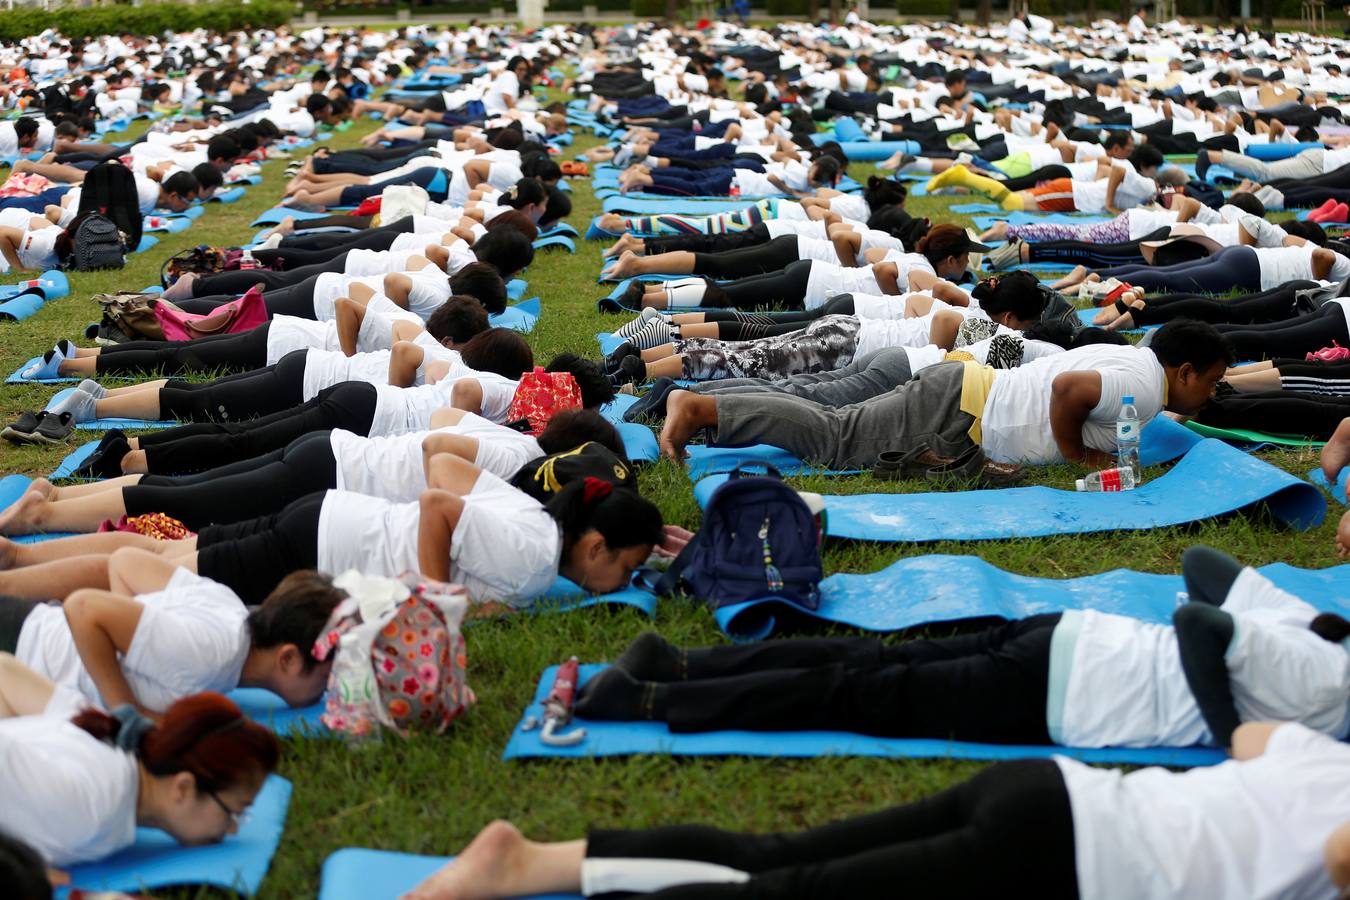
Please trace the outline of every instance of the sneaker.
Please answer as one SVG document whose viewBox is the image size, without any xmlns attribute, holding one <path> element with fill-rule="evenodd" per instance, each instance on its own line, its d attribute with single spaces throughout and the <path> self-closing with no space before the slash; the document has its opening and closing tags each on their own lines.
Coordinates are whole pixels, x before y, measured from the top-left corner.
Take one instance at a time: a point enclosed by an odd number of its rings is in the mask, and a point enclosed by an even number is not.
<svg viewBox="0 0 1350 900">
<path fill-rule="evenodd" d="M 625 341 L 603 359 L 602 368 L 605 374 L 612 376 L 619 373 L 623 360 L 629 357 L 640 355 L 640 349 L 631 342 Z"/>
<path fill-rule="evenodd" d="M 19 416 L 17 420 L 0 431 L 0 437 L 15 444 L 31 443 L 30 437 L 39 424 L 39 413 L 25 412 Z"/>
<path fill-rule="evenodd" d="M 981 149 L 978 143 L 974 141 L 971 137 L 963 133 L 959 133 L 948 136 L 947 143 L 949 149 L 959 151 L 977 152 Z"/>
<path fill-rule="evenodd" d="M 662 313 L 658 310 L 649 308 L 642 310 L 639 316 L 612 333 L 614 336 L 627 339 L 631 338 L 643 330 L 650 321 L 657 318 L 662 318 Z"/>
<path fill-rule="evenodd" d="M 38 424 L 30 436 L 31 442 L 53 445 L 62 444 L 76 428 L 70 412 L 55 413 L 47 412 L 40 415 Z"/>
<path fill-rule="evenodd" d="M 992 251 L 986 256 L 985 261 L 988 267 L 993 270 L 1002 270 L 1009 269 L 1021 263 L 1021 248 L 1023 241 L 1019 238 L 1014 237 Z"/>
</svg>

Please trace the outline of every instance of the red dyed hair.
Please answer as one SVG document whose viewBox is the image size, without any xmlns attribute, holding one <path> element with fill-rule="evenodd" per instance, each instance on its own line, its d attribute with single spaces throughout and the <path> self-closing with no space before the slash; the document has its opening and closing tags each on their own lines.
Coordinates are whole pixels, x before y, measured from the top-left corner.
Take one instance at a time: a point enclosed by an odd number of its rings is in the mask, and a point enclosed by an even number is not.
<svg viewBox="0 0 1350 900">
<path fill-rule="evenodd" d="M 244 716 L 236 703 L 217 693 L 199 693 L 178 700 L 168 708 L 162 720 L 146 733 L 135 754 L 152 775 L 167 776 L 186 771 L 192 773 L 201 791 L 220 791 L 241 783 L 259 780 L 276 768 L 280 754 L 279 742 L 271 731 Z M 73 723 L 100 740 L 113 741 L 120 730 L 121 723 L 103 711 L 85 710 L 73 719 Z"/>
</svg>

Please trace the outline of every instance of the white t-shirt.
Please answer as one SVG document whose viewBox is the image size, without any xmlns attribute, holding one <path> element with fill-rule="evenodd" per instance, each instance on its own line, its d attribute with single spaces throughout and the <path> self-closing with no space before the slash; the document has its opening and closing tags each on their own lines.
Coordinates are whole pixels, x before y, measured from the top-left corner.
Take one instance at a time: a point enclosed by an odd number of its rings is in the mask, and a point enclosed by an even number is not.
<svg viewBox="0 0 1350 900">
<path fill-rule="evenodd" d="M 520 92 L 520 81 L 514 72 L 507 70 L 497 76 L 483 94 L 483 104 L 486 111 L 491 114 L 501 114 L 507 112 L 511 107 L 507 102 L 514 104 L 518 99 Z"/>
<path fill-rule="evenodd" d="M 376 406 L 369 434 L 373 436 L 384 436 L 428 429 L 432 414 L 450 404 L 455 383 L 463 378 L 473 378 L 481 386 L 483 399 L 480 408 L 482 417 L 494 422 L 504 422 L 518 383 L 494 374 L 468 370 L 467 374 L 451 374 L 433 384 L 425 384 L 410 388 L 400 388 L 386 384 L 375 384 L 377 393 Z"/>
<path fill-rule="evenodd" d="M 464 585 L 475 602 L 498 601 L 523 608 L 550 588 L 557 577 L 562 542 L 558 525 L 540 503 L 489 472 L 482 472 L 467 497 L 450 542 L 451 581 Z M 327 491 L 320 513 L 318 553 L 319 569 L 334 574 L 353 568 L 369 574 L 395 576 L 406 571 L 418 571 L 418 531 L 420 512 L 419 502 L 398 503 L 342 491 Z"/>
<path fill-rule="evenodd" d="M 878 295 L 882 293 L 872 266 L 854 267 L 845 267 L 835 263 L 812 261 L 803 299 L 804 308 L 808 310 L 816 309 L 836 295 L 846 293 L 860 293 Z"/>
<path fill-rule="evenodd" d="M 155 711 L 164 711 L 179 698 L 204 691 L 228 692 L 236 687 L 251 643 L 246 624 L 248 611 L 238 596 L 227 587 L 178 567 L 163 591 L 135 596 L 144 607 L 129 649 L 120 659 L 121 668 L 140 705 Z M 21 629 L 15 657 L 58 684 L 72 687 L 95 704 L 107 706 L 81 660 L 62 608 L 54 603 L 35 606 Z"/>
<path fill-rule="evenodd" d="M 348 251 L 344 262 L 344 274 L 355 276 L 373 275 L 404 271 L 412 257 L 421 255 L 421 248 L 381 251 L 358 249 Z"/>
<path fill-rule="evenodd" d="M 1339 894 L 1324 869 L 1324 844 L 1350 810 L 1350 748 L 1300 725 L 1284 724 L 1274 730 L 1261 757 L 1244 762 L 1232 761 L 1179 773 L 1153 767 L 1130 773 L 1096 768 L 1056 756 L 1069 795 L 1073 821 L 1078 888 L 1081 897 L 1144 898 L 1151 900 L 1334 900 Z"/>
<path fill-rule="evenodd" d="M 341 429 L 331 431 L 330 442 L 337 465 L 336 489 L 378 497 L 395 502 L 416 501 L 426 486 L 422 443 L 431 434 L 449 434 L 475 438 L 478 443 L 476 466 L 505 480 L 510 478 L 529 461 L 543 455 L 535 438 L 467 413 L 457 424 L 434 430 L 413 432 L 406 435 L 366 438 Z"/>
<path fill-rule="evenodd" d="M 1260 267 L 1262 290 L 1269 290 L 1297 280 L 1310 280 L 1312 276 L 1312 256 L 1318 248 L 1310 243 L 1299 246 L 1269 248 L 1259 247 L 1253 249 L 1257 255 Z M 1350 260 L 1338 253 L 1327 280 L 1338 282 L 1350 277 Z"/>
<path fill-rule="evenodd" d="M 1115 209 L 1125 209 L 1150 203 L 1157 194 L 1157 184 L 1152 179 L 1139 175 L 1131 166 L 1116 164 L 1125 169 L 1125 174 L 1115 190 Z M 1072 181 L 1072 190 L 1075 209 L 1079 212 L 1100 212 L 1106 210 L 1108 180 L 1104 178 L 1090 181 L 1076 180 Z"/>
<path fill-rule="evenodd" d="M 51 867 L 62 867 L 101 859 L 135 843 L 139 774 L 135 758 L 100 741 L 63 718 L 48 716 L 28 716 L 0 720 L 0 832 L 14 835 L 33 847 Z"/>
<path fill-rule="evenodd" d="M 1163 410 L 1165 372 L 1152 351 L 1131 346 L 1093 345 L 1042 358 L 1017 368 L 998 372 L 990 389 L 981 419 L 982 445 L 987 455 L 995 461 L 1046 464 L 1064 461 L 1050 427 L 1050 405 L 1053 380 L 1064 372 L 1098 370 L 1102 384 L 1100 400 L 1082 427 L 1082 438 L 1087 447 L 1107 452 L 1115 450 L 1115 422 L 1124 396 L 1133 395 L 1142 427 Z"/>
</svg>

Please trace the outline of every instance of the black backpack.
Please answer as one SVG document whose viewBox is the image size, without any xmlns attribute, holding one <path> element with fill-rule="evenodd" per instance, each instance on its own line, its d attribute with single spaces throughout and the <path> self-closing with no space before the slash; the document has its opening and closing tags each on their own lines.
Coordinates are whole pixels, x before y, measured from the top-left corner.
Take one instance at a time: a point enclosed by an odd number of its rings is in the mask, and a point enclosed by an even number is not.
<svg viewBox="0 0 1350 900">
<path fill-rule="evenodd" d="M 75 227 L 72 237 L 72 251 L 67 263 L 68 268 L 83 271 L 124 267 L 127 250 L 119 229 L 111 219 L 97 212 L 90 212 Z"/>
<path fill-rule="evenodd" d="M 765 475 L 747 475 L 740 466 L 714 492 L 703 512 L 702 526 L 652 589 L 660 596 L 669 596 L 680 589 L 716 608 L 748 601 L 774 597 L 813 611 L 819 606 L 819 584 L 824 576 L 820 550 L 821 529 L 806 502 L 781 477 L 771 465 Z"/>
</svg>

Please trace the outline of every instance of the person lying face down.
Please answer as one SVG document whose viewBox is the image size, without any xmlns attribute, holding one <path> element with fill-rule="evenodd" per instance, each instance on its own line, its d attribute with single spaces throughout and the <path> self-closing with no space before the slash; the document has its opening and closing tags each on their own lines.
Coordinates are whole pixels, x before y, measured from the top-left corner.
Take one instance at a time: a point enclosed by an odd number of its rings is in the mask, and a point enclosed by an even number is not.
<svg viewBox="0 0 1350 900">
<path fill-rule="evenodd" d="M 1192 415 L 1208 400 L 1233 357 L 1225 339 L 1208 324 L 1179 319 L 1157 331 L 1149 348 L 1097 344 L 1038 359 L 1015 369 L 997 370 L 954 360 L 929 367 L 899 389 L 841 409 L 831 409 L 796 396 L 704 395 L 679 390 L 670 394 L 660 442 L 664 456 L 682 460 L 686 443 L 701 429 L 710 428 L 712 446 L 746 446 L 764 442 L 789 450 L 802 458 L 834 468 L 872 467 L 881 452 L 912 450 L 925 443 L 938 456 L 957 456 L 977 442 L 994 462 L 1041 464 L 1071 461 L 1094 467 L 1109 464 L 1115 445 L 1114 422 L 1125 396 L 1134 396 L 1143 425 L 1163 410 Z"/>
<path fill-rule="evenodd" d="M 238 830 L 239 823 L 279 761 L 280 745 L 273 733 L 247 718 L 232 701 L 216 693 L 195 694 L 174 702 L 157 722 L 124 705 L 110 713 L 83 707 L 82 701 L 26 667 L 9 654 L 0 654 L 0 785 L 6 800 L 0 807 L 0 832 L 22 835 L 51 868 L 99 860 L 134 844 L 138 825 L 162 829 L 184 846 L 215 844 Z"/>
</svg>

